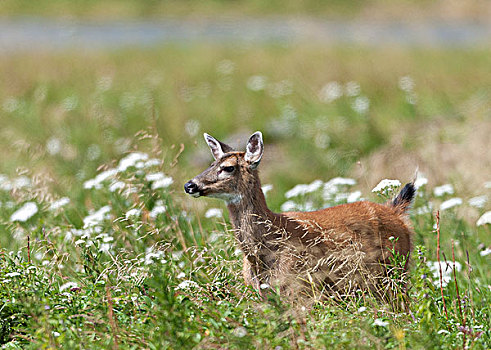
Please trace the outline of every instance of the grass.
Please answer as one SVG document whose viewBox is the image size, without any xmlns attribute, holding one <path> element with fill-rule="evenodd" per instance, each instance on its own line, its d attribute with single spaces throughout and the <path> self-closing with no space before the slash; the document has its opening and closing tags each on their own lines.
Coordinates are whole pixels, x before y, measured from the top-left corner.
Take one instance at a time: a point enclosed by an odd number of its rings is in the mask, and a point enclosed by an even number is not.
<svg viewBox="0 0 491 350">
<path fill-rule="evenodd" d="M 268 195 L 270 206 L 277 212 L 285 201 L 284 192 L 299 183 L 354 175 L 357 165 L 404 133 L 405 151 L 423 149 L 426 141 L 413 137 L 426 126 L 444 120 L 446 127 L 444 137 L 475 122 L 486 128 L 486 104 L 489 99 L 488 51 L 369 50 L 364 48 L 266 47 L 172 47 L 143 51 L 126 50 L 108 53 L 72 53 L 1 56 L 0 63 L 1 140 L 0 185 L 0 342 L 4 348 L 245 348 L 462 348 L 485 349 L 491 347 L 490 321 L 491 275 L 488 268 L 490 255 L 481 254 L 490 246 L 490 225 L 475 226 L 476 219 L 489 209 L 489 202 L 478 208 L 468 205 L 469 194 L 455 182 L 455 194 L 434 195 L 431 182 L 421 188 L 412 215 L 416 233 L 406 310 L 402 312 L 365 296 L 315 305 L 311 310 L 294 309 L 273 295 L 266 302 L 242 284 L 241 259 L 225 217 L 205 217 L 208 208 L 224 208 L 220 202 L 204 199 L 191 201 L 182 194 L 182 184 L 205 168 L 211 158 L 200 134 L 207 131 L 222 140 L 243 142 L 256 128 L 265 132 L 266 157 L 261 165 L 263 182 L 275 185 Z M 325 199 L 321 190 L 288 199 L 297 207 L 332 205 L 346 200 L 346 194 L 360 189 L 362 197 L 383 201 L 369 192 L 376 184 L 359 175 L 356 187 L 339 188 L 335 195 Z M 448 284 L 440 290 L 438 271 L 433 270 L 437 259 L 437 228 L 440 235 L 440 260 L 460 262 L 461 271 L 444 270 Z M 157 160 L 120 169 L 115 175 L 103 171 L 121 166 L 120 160 L 138 150 Z M 12 220 L 12 215 L 30 201 L 38 210 L 24 222 Z M 434 214 L 442 202 L 458 195 L 464 204 L 442 211 L 438 227 Z M 489 196 L 488 190 L 478 182 L 468 184 L 476 194 Z M 65 196 L 70 202 L 56 209 L 52 203 Z M 102 173 L 108 177 L 99 183 L 85 182 Z M 405 176 L 409 179 L 416 165 L 408 164 Z M 428 203 L 433 203 L 433 210 L 423 210 Z"/>
<path fill-rule="evenodd" d="M 486 22 L 489 9 L 487 4 L 477 0 L 468 1 L 464 4 L 444 4 L 426 0 L 411 1 L 403 0 L 395 2 L 384 0 L 374 0 L 366 1 L 354 0 L 346 1 L 338 0 L 320 1 L 310 0 L 298 1 L 288 0 L 284 1 L 272 0 L 266 2 L 257 0 L 226 1 L 222 0 L 201 1 L 193 0 L 184 1 L 174 0 L 161 1 L 157 0 L 108 0 L 102 1 L 88 0 L 76 2 L 65 0 L 42 0 L 34 2 L 27 0 L 3 0 L 0 4 L 0 14 L 4 16 L 41 16 L 65 18 L 114 19 L 143 18 L 180 17 L 197 18 L 223 16 L 276 16 L 280 15 L 309 16 L 316 16 L 320 18 L 345 18 L 392 19 L 425 18 L 434 20 L 440 18 L 453 20 L 458 19 L 480 19 Z"/>
<path fill-rule="evenodd" d="M 313 181 L 318 173 L 327 178 L 351 173 L 353 165 L 384 145 L 389 145 L 395 134 L 402 139 L 404 152 L 421 149 L 427 138 L 467 142 L 451 135 L 460 133 L 463 125 L 479 124 L 485 129 L 490 80 L 487 74 L 489 51 L 374 50 L 361 48 L 269 47 L 233 48 L 204 47 L 170 47 L 159 50 L 134 51 L 130 50 L 111 53 L 10 55 L 0 58 L 0 98 L 2 102 L 0 141 L 2 148 L 0 171 L 12 174 L 19 166 L 34 175 L 42 174 L 43 181 L 50 179 L 60 195 L 72 189 L 74 181 L 81 181 L 94 175 L 98 165 L 108 163 L 132 147 L 137 133 L 141 131 L 158 135 L 162 141 L 157 145 L 147 140 L 147 148 L 159 147 L 165 155 L 171 146 L 185 145 L 178 171 L 203 167 L 209 160 L 200 135 L 203 131 L 236 144 L 256 129 L 263 130 L 267 144 L 274 145 L 275 159 L 264 172 L 266 182 L 274 181 L 280 192 L 299 182 Z M 350 81 L 360 90 L 353 96 L 344 95 L 330 103 L 322 102 L 318 95 L 328 83 L 335 81 L 335 89 L 343 90 Z M 414 91 L 407 93 L 399 87 L 399 80 L 406 75 L 415 83 Z M 435 130 L 437 136 L 425 135 L 425 128 L 437 122 L 446 126 Z M 353 107 L 357 101 L 370 103 L 367 111 L 357 112 Z M 256 86 L 257 92 L 246 87 L 257 77 L 264 86 Z M 407 102 L 412 93 L 417 99 L 416 105 Z M 55 148 L 48 152 L 49 141 Z M 291 167 L 298 170 L 294 173 L 287 171 Z M 405 176 L 411 176 L 413 168 Z"/>
</svg>

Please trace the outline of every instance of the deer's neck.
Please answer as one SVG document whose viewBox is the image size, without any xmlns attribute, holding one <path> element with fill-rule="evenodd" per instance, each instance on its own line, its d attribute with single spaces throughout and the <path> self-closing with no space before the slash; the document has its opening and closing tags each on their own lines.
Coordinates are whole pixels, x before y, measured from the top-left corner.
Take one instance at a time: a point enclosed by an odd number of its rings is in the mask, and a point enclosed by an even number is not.
<svg viewBox="0 0 491 350">
<path fill-rule="evenodd" d="M 252 253 L 264 248 L 271 249 L 276 235 L 275 233 L 278 229 L 279 217 L 282 215 L 273 213 L 267 206 L 265 197 L 262 191 L 260 181 L 256 173 L 246 188 L 241 189 L 241 198 L 239 201 L 229 202 L 228 206 L 231 222 L 235 231 L 236 236 L 242 249 L 246 253 Z"/>
</svg>

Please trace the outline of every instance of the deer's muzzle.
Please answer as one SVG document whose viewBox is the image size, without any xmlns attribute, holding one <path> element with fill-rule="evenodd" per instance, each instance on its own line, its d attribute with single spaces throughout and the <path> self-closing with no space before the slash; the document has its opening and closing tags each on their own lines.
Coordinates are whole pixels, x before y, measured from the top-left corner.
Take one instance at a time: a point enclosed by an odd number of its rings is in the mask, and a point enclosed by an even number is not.
<svg viewBox="0 0 491 350">
<path fill-rule="evenodd" d="M 184 189 L 186 193 L 194 197 L 199 197 L 201 194 L 201 192 L 197 184 L 191 180 L 184 184 Z"/>
</svg>

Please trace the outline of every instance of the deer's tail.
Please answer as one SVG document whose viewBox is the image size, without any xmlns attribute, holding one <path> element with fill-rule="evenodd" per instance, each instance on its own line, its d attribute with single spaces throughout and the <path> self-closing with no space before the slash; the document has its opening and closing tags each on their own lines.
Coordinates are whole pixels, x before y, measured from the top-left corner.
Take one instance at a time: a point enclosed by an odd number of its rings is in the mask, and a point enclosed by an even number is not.
<svg viewBox="0 0 491 350">
<path fill-rule="evenodd" d="M 411 205 L 414 199 L 416 192 L 416 188 L 414 184 L 414 179 L 411 183 L 407 183 L 395 198 L 391 201 L 391 206 L 403 212 L 407 212 Z"/>
</svg>

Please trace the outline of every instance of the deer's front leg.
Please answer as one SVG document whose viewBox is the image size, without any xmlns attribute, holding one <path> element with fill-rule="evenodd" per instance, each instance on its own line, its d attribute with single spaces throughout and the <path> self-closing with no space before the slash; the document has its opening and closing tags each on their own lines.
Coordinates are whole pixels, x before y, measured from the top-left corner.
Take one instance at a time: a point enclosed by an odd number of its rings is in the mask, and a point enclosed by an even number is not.
<svg viewBox="0 0 491 350">
<path fill-rule="evenodd" d="M 243 277 L 246 285 L 250 285 L 263 297 L 265 297 L 265 290 L 261 289 L 261 285 L 269 283 L 269 278 L 266 277 L 262 261 L 254 256 L 249 256 L 245 255 L 243 261 Z"/>
</svg>

